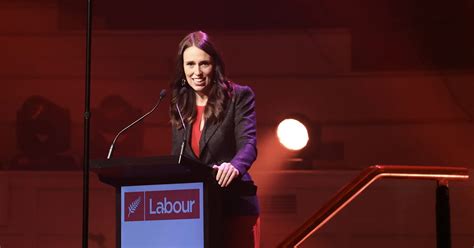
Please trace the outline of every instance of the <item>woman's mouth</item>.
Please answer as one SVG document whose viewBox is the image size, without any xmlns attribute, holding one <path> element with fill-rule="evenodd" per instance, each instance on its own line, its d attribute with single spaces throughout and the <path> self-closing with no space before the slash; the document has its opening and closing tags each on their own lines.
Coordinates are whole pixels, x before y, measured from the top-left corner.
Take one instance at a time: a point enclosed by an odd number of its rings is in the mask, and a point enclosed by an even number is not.
<svg viewBox="0 0 474 248">
<path fill-rule="evenodd" d="M 202 85 L 205 84 L 205 79 L 204 78 L 201 78 L 197 79 L 193 79 L 193 82 L 198 85 Z"/>
</svg>

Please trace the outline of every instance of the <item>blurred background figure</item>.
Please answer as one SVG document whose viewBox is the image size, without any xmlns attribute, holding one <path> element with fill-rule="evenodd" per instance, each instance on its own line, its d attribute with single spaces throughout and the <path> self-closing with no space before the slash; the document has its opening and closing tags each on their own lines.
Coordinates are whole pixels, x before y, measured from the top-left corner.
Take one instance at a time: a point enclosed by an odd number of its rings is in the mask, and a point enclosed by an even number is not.
<svg viewBox="0 0 474 248">
<path fill-rule="evenodd" d="M 108 95 L 102 99 L 97 109 L 92 111 L 93 115 L 91 127 L 91 153 L 90 155 L 92 159 L 101 159 L 106 158 L 109 148 L 115 136 L 123 129 L 142 115 L 142 111 L 139 109 L 134 107 L 122 97 L 118 95 Z M 143 151 L 144 137 L 144 125 L 139 123 L 121 134 L 115 144 L 113 155 L 114 157 L 133 156 L 138 156 Z"/>
<path fill-rule="evenodd" d="M 78 168 L 72 156 L 65 154 L 70 149 L 71 137 L 71 123 L 69 110 L 64 108 L 41 96 L 35 95 L 28 97 L 17 112 L 16 125 L 16 133 L 18 148 L 20 153 L 14 157 L 10 170 L 70 170 Z"/>
</svg>

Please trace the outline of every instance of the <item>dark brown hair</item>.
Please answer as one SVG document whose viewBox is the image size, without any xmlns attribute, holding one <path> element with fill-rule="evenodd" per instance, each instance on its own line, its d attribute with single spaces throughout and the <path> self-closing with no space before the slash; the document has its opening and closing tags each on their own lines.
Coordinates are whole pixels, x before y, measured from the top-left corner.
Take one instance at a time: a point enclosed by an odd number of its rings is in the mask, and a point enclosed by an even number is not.
<svg viewBox="0 0 474 248">
<path fill-rule="evenodd" d="M 175 75 L 171 85 L 172 96 L 170 108 L 170 116 L 171 122 L 176 128 L 181 128 L 181 121 L 178 113 L 176 109 L 176 104 L 179 106 L 184 120 L 187 125 L 192 123 L 196 117 L 196 96 L 194 91 L 186 82 L 183 65 L 183 53 L 188 48 L 194 46 L 206 52 L 212 58 L 213 72 L 208 98 L 204 114 L 206 121 L 217 122 L 222 121 L 223 115 L 233 90 L 232 83 L 226 79 L 225 74 L 224 64 L 219 54 L 210 40 L 209 36 L 205 33 L 201 31 L 197 31 L 189 34 L 180 42 L 178 52 Z"/>
</svg>

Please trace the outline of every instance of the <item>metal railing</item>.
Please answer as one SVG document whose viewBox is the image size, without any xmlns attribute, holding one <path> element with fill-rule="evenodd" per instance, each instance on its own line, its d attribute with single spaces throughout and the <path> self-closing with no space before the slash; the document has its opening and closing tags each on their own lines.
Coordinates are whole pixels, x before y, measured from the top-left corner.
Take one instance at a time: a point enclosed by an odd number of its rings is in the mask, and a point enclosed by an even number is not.
<svg viewBox="0 0 474 248">
<path fill-rule="evenodd" d="M 364 170 L 351 182 L 343 188 L 328 202 L 314 214 L 303 224 L 287 237 L 284 241 L 279 244 L 279 247 L 297 247 L 319 229 L 360 194 L 370 185 L 375 181 L 381 178 L 388 178 L 411 179 L 434 180 L 438 181 L 436 208 L 437 216 L 437 241 L 438 247 L 449 248 L 451 243 L 450 238 L 450 226 L 448 185 L 448 181 L 453 180 L 459 181 L 468 179 L 469 177 L 467 168 L 453 167 L 423 166 L 389 165 L 376 165 L 371 166 Z"/>
</svg>

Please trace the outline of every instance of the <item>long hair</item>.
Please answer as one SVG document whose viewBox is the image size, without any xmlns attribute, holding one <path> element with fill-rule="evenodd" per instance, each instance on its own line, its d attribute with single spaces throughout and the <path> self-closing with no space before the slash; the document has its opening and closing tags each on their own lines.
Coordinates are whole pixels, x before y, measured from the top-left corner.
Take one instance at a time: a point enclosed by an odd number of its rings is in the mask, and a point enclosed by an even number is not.
<svg viewBox="0 0 474 248">
<path fill-rule="evenodd" d="M 207 34 L 201 31 L 196 31 L 187 35 L 179 44 L 175 74 L 174 78 L 171 83 L 172 98 L 170 108 L 170 117 L 172 125 L 178 128 L 182 128 L 180 117 L 176 109 L 176 104 L 178 105 L 182 114 L 186 125 L 190 124 L 196 119 L 196 95 L 192 88 L 187 84 L 183 66 L 183 53 L 188 48 L 194 46 L 206 52 L 212 59 L 213 71 L 208 98 L 204 113 L 205 121 L 218 122 L 222 121 L 225 110 L 232 95 L 233 89 L 233 84 L 226 79 L 224 64 L 219 54 L 210 40 Z"/>
</svg>

